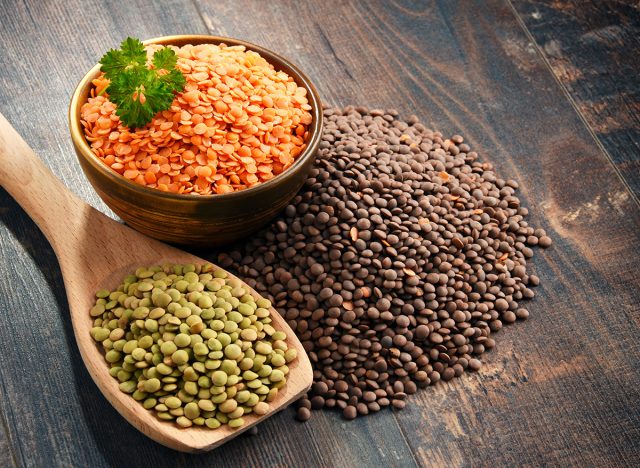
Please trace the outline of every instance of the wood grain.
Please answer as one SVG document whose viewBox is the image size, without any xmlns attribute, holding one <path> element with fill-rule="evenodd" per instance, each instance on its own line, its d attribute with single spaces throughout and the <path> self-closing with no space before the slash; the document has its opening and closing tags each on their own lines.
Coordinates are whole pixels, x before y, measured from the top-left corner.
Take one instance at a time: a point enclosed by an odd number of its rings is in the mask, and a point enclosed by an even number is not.
<svg viewBox="0 0 640 468">
<path fill-rule="evenodd" d="M 10 434 L 8 426 L 7 421 L 3 418 L 0 425 L 0 463 L 2 466 L 13 467 L 17 467 L 18 465 L 16 454 L 14 452 L 12 443 L 9 439 Z M 0 393 L 0 397 L 4 394 L 2 393 L 4 392 Z"/>
<path fill-rule="evenodd" d="M 537 47 L 550 65 L 556 77 L 565 89 L 635 195 L 640 197 L 640 84 L 637 60 L 640 55 L 640 4 L 636 1 L 565 0 L 561 1 L 538 0 L 511 0 L 517 13 L 535 41 Z"/>
<path fill-rule="evenodd" d="M 0 280 L 0 309 L 14 312 L 0 315 L 0 378 L 4 384 L 0 408 L 11 434 L 10 440 L 18 465 L 141 466 L 286 466 L 392 466 L 633 465 L 640 452 L 640 348 L 638 344 L 640 291 L 637 273 L 640 209 L 609 159 L 558 81 L 507 1 L 281 2 L 226 1 L 170 2 L 120 2 L 116 12 L 106 2 L 71 0 L 61 3 L 28 1 L 0 9 L 0 37 L 5 53 L 0 55 L 0 109 L 68 187 L 102 211 L 108 212 L 83 177 L 73 155 L 65 120 L 67 102 L 81 75 L 109 47 L 113 47 L 127 34 L 145 38 L 174 33 L 203 33 L 228 35 L 260 44 L 286 56 L 313 78 L 325 103 L 396 107 L 405 115 L 416 113 L 424 123 L 449 135 L 460 132 L 503 176 L 516 178 L 521 184 L 520 196 L 531 210 L 531 223 L 545 228 L 554 237 L 555 246 L 533 258 L 533 267 L 543 282 L 529 306 L 532 319 L 497 334 L 498 349 L 488 355 L 482 372 L 424 390 L 412 397 L 403 413 L 384 412 L 348 423 L 334 413 L 323 412 L 304 425 L 293 422 L 290 408 L 261 424 L 258 436 L 241 436 L 208 455 L 188 456 L 161 447 L 129 427 L 100 394 L 79 359 L 56 259 L 41 233 L 5 192 L 0 199 L 0 272 L 12 281 Z M 91 17 L 76 14 L 81 10 L 109 12 Z M 28 44 L 45 44 L 36 54 Z"/>
</svg>

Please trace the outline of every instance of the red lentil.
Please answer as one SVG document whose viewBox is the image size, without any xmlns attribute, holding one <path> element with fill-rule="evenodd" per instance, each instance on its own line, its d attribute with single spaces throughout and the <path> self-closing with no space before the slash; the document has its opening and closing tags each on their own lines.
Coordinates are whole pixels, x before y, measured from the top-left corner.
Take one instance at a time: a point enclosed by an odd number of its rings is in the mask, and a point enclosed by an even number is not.
<svg viewBox="0 0 640 468">
<path fill-rule="evenodd" d="M 110 82 L 101 75 L 94 80 L 91 96 L 81 109 L 81 120 L 86 138 L 97 157 L 113 170 L 136 183 L 168 192 L 205 195 L 233 192 L 265 182 L 286 170 L 305 149 L 305 141 L 312 118 L 305 88 L 298 86 L 291 77 L 275 68 L 257 53 L 238 46 L 205 44 L 172 47 L 179 56 L 177 66 L 185 75 L 187 83 L 184 90 L 176 95 L 171 108 L 156 115 L 148 125 L 139 129 L 130 129 L 121 123 L 114 105 L 103 91 Z M 151 45 L 146 47 L 149 56 L 163 46 Z"/>
</svg>

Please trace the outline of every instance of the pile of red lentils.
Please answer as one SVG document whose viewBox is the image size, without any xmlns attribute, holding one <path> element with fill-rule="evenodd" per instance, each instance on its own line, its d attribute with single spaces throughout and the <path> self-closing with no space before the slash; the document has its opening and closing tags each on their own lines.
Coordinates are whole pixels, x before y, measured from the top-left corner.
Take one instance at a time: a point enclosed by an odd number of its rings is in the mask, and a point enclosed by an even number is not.
<svg viewBox="0 0 640 468">
<path fill-rule="evenodd" d="M 158 114 L 143 128 L 131 129 L 122 124 L 115 112 L 116 108 L 104 91 L 110 82 L 102 76 L 94 79 L 90 98 L 81 108 L 81 120 L 86 138 L 94 154 L 113 170 L 138 184 L 173 193 L 206 195 L 227 193 L 251 187 L 271 179 L 289 168 L 304 150 L 309 125 L 312 121 L 306 90 L 285 73 L 277 70 L 260 55 L 241 46 L 205 44 L 172 47 L 179 56 L 177 66 L 186 77 L 186 86 L 174 99 L 171 108 Z M 163 46 L 151 45 L 146 48 L 149 56 Z"/>
</svg>

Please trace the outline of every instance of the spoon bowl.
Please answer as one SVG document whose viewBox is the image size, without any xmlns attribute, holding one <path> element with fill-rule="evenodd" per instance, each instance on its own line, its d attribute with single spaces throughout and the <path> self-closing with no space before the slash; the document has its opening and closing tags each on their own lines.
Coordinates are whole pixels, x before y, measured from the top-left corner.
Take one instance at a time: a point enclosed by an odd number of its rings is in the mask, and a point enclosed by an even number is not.
<svg viewBox="0 0 640 468">
<path fill-rule="evenodd" d="M 136 268 L 168 263 L 211 263 L 206 260 L 147 237 L 111 219 L 76 197 L 48 170 L 4 117 L 0 113 L 0 183 L 16 200 L 39 226 L 53 247 L 60 264 L 67 295 L 74 334 L 83 360 L 92 378 L 105 397 L 127 421 L 150 438 L 173 449 L 188 452 L 202 452 L 213 449 L 290 404 L 304 394 L 312 385 L 312 367 L 304 349 L 286 322 L 274 308 L 270 309 L 273 328 L 286 332 L 288 346 L 297 350 L 298 358 L 291 363 L 287 383 L 270 404 L 269 412 L 262 416 L 251 414 L 244 417 L 245 425 L 235 430 L 225 425 L 215 430 L 199 427 L 181 428 L 170 422 L 162 421 L 127 394 L 120 391 L 117 379 L 111 377 L 103 352 L 89 334 L 94 321 L 89 312 L 95 301 L 95 292 L 102 289 L 114 290 L 126 275 L 134 272 Z M 244 284 L 254 297 L 261 297 L 252 288 Z"/>
</svg>

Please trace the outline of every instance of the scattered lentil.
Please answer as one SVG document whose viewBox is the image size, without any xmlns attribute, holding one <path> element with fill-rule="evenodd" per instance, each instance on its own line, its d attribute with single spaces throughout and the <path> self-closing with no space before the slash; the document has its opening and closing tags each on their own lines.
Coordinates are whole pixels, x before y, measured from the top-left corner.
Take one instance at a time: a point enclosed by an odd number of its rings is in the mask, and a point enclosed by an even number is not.
<svg viewBox="0 0 640 468">
<path fill-rule="evenodd" d="M 527 318 L 530 312 L 518 306 L 520 301 L 532 298 L 539 279 L 525 267 L 533 252 L 530 246 L 548 247 L 552 241 L 542 229 L 531 228 L 525 218 L 529 212 L 515 195 L 518 183 L 500 178 L 457 134 L 448 139 L 420 124 L 415 117 L 400 121 L 395 111 L 325 108 L 325 128 L 316 164 L 304 186 L 278 219 L 231 252 L 218 254 L 218 264 L 235 271 L 272 302 L 299 337 L 313 364 L 315 382 L 309 394 L 298 403 L 297 419 L 308 420 L 312 409 L 338 408 L 347 420 L 385 408 L 404 409 L 407 396 L 426 386 L 462 375 L 465 370 L 478 371 L 482 365 L 479 356 L 496 345 L 491 335 L 505 324 Z"/>
</svg>

